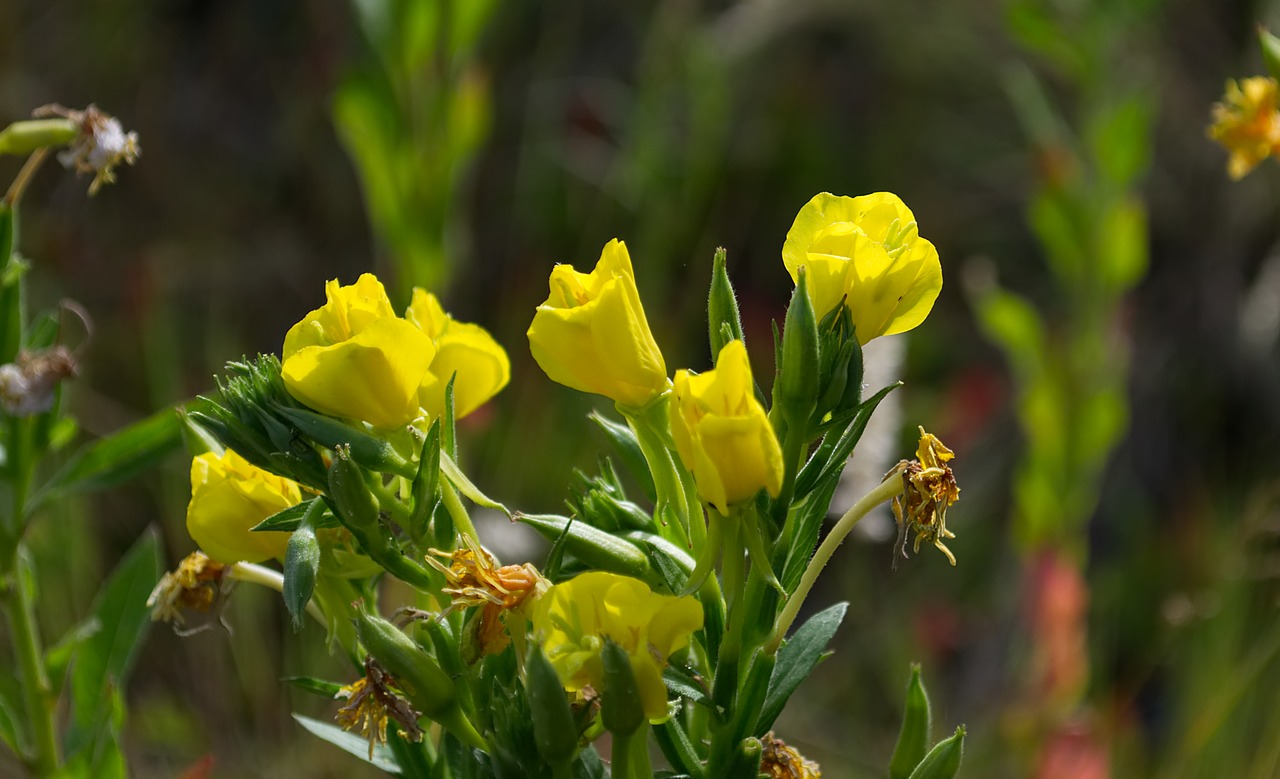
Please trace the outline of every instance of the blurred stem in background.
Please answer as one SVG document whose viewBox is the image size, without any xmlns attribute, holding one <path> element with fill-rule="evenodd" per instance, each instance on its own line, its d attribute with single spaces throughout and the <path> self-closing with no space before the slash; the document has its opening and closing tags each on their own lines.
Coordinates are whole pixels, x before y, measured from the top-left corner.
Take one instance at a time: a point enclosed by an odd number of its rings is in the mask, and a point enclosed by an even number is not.
<svg viewBox="0 0 1280 779">
<path fill-rule="evenodd" d="M 477 45 L 496 5 L 492 0 L 363 0 L 351 3 L 366 43 L 363 61 L 352 67 L 336 91 L 333 103 L 334 121 L 357 167 L 372 230 L 393 272 L 398 297 L 406 299 L 414 285 L 441 293 L 448 285 L 453 264 L 466 255 L 463 232 L 455 229 L 455 214 L 464 199 L 460 195 L 462 175 L 487 134 L 491 110 L 490 87 L 476 56 Z"/>
<path fill-rule="evenodd" d="M 1037 57 L 1039 69 L 1020 64 L 1008 68 L 1006 88 L 1030 141 L 1039 172 L 1026 216 L 1047 263 L 1050 301 L 1045 311 L 1022 296 L 998 287 L 991 272 L 971 266 L 966 281 L 982 330 L 1003 350 L 1010 363 L 1017 394 L 1017 414 L 1026 442 L 1014 479 L 1014 533 L 1025 560 L 1031 652 L 1023 704 L 1038 715 L 1022 719 L 1025 732 L 1017 734 L 1039 777 L 1057 776 L 1051 757 L 1057 741 L 1083 733 L 1081 753 L 1106 756 L 1084 700 L 1089 684 L 1087 621 L 1089 589 L 1084 576 L 1088 553 L 1088 523 L 1097 507 L 1110 456 L 1127 429 L 1129 353 L 1121 315 L 1125 296 L 1145 274 L 1148 260 L 1147 211 L 1139 186 L 1150 160 L 1155 109 L 1151 79 L 1133 53 L 1135 36 L 1153 21 L 1159 2 L 1087 2 L 1071 8 L 1018 0 L 1008 6 L 1007 24 L 1014 38 Z"/>
</svg>

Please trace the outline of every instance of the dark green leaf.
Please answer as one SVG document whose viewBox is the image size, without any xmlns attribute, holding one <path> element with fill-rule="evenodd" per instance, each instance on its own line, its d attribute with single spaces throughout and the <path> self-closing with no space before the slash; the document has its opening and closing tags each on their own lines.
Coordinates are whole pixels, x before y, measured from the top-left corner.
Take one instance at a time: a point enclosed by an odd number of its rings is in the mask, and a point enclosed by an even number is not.
<svg viewBox="0 0 1280 779">
<path fill-rule="evenodd" d="M 311 506 L 318 501 L 324 506 L 323 500 L 319 498 L 313 498 L 278 512 L 268 517 L 250 530 L 255 532 L 272 531 L 293 532 L 300 526 L 302 518 Z M 339 527 L 340 523 L 327 509 L 317 519 L 313 527 L 317 529 Z"/>
<path fill-rule="evenodd" d="M 13 754 L 21 754 L 20 745 L 25 742 L 25 733 L 12 705 L 4 696 L 0 695 L 0 738 L 9 748 Z"/>
<path fill-rule="evenodd" d="M 294 687 L 326 699 L 333 700 L 343 685 L 314 677 L 302 676 L 295 676 L 282 678 L 281 681 Z"/>
<path fill-rule="evenodd" d="M 613 421 L 597 412 L 593 411 L 589 416 L 601 429 L 621 460 L 623 465 L 636 481 L 647 498 L 651 501 L 656 500 L 656 491 L 652 476 L 635 433 L 625 424 Z"/>
<path fill-rule="evenodd" d="M 770 682 L 767 696 L 756 727 L 756 733 L 762 734 L 770 729 L 791 695 L 808 676 L 822 658 L 831 639 L 839 628 L 849 605 L 843 602 L 834 605 L 812 616 L 779 650 L 776 664 Z"/>
<path fill-rule="evenodd" d="M 75 625 L 53 646 L 46 651 L 45 661 L 48 674 L 56 696 L 61 689 L 67 669 L 75 652 L 82 644 L 101 630 L 102 625 L 94 615 Z"/>
<path fill-rule="evenodd" d="M 710 707 L 711 703 L 706 681 L 688 669 L 677 664 L 673 664 L 666 667 L 663 672 L 663 678 L 669 690 L 679 696 L 700 704 Z"/>
<path fill-rule="evenodd" d="M 35 503 L 73 493 L 99 489 L 118 484 L 152 465 L 179 447 L 182 442 L 180 421 L 172 408 L 166 408 L 113 434 L 85 446 L 43 487 Z"/>
<path fill-rule="evenodd" d="M 315 736 L 390 774 L 399 775 L 399 767 L 390 751 L 385 745 L 375 744 L 372 750 L 372 760 L 370 756 L 370 746 L 368 740 L 342 730 L 335 726 L 296 713 L 292 716 L 302 727 Z"/>
</svg>

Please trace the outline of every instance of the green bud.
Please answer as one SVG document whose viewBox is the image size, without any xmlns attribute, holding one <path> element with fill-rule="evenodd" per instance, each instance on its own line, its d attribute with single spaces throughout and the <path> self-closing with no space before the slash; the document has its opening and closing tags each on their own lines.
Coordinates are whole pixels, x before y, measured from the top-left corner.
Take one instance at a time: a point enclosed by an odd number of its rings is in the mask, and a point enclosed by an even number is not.
<svg viewBox="0 0 1280 779">
<path fill-rule="evenodd" d="M 604 688 L 602 692 L 601 713 L 605 728 L 616 735 L 628 736 L 636 732 L 646 721 L 642 699 L 629 658 L 621 646 L 606 637 L 601 652 L 603 670 Z"/>
<path fill-rule="evenodd" d="M 540 646 L 533 645 L 526 661 L 525 683 L 528 693 L 533 722 L 536 747 L 540 756 L 549 764 L 556 765 L 569 763 L 578 750 L 578 729 L 561 680 Z"/>
<path fill-rule="evenodd" d="M 1273 78 L 1280 79 L 1280 38 L 1272 34 L 1264 27 L 1259 25 L 1257 31 L 1260 49 L 1267 68 Z"/>
<path fill-rule="evenodd" d="M 958 772 L 961 763 L 965 728 L 962 724 L 957 729 L 953 736 L 935 745 L 924 758 L 910 775 L 909 779 L 953 779 Z"/>
<path fill-rule="evenodd" d="M 723 248 L 717 248 L 713 260 L 713 271 L 708 300 L 708 322 L 711 357 L 713 363 L 725 345 L 730 341 L 739 340 L 745 341 L 735 294 L 727 273 L 727 251 Z"/>
<path fill-rule="evenodd" d="M 592 568 L 621 574 L 649 581 L 652 575 L 646 554 L 632 543 L 579 520 L 573 521 L 560 515 L 531 515 L 516 512 L 513 519 L 531 527 L 553 543 L 563 538 L 564 550 Z"/>
<path fill-rule="evenodd" d="M 788 424 L 794 426 L 805 425 L 815 410 L 820 390 L 818 330 L 812 304 L 808 295 L 805 269 L 801 267 L 796 287 L 787 310 L 782 338 L 781 360 L 774 400 Z"/>
<path fill-rule="evenodd" d="M 760 772 L 760 765 L 763 754 L 763 746 L 759 738 L 751 737 L 743 740 L 736 745 L 731 756 L 731 761 L 719 775 L 725 777 L 757 777 Z M 708 775 L 715 775 L 709 771 Z"/>
<path fill-rule="evenodd" d="M 27 155 L 41 148 L 64 146 L 75 140 L 80 132 L 75 122 L 65 118 L 37 119 L 14 122 L 0 131 L 0 154 Z"/>
<path fill-rule="evenodd" d="M 927 694 L 922 682 L 920 664 L 912 664 L 903 718 L 899 737 L 889 767 L 889 779 L 908 779 L 916 767 L 926 755 L 931 738 L 931 710 Z"/>
<path fill-rule="evenodd" d="M 321 553 L 315 531 L 315 527 L 324 511 L 323 501 L 311 500 L 297 529 L 290 535 L 286 550 L 284 569 L 283 597 L 295 631 L 301 628 L 304 610 L 313 593 L 320 565 Z"/>
<path fill-rule="evenodd" d="M 425 537 L 427 527 L 434 511 L 440 500 L 439 483 L 440 473 L 441 431 L 439 421 L 435 420 L 431 425 L 424 440 L 420 453 L 418 469 L 412 484 L 412 493 L 413 503 L 409 523 L 409 534 L 417 541 Z"/>
<path fill-rule="evenodd" d="M 331 449 L 341 445 L 347 447 L 352 458 L 363 467 L 376 471 L 392 473 L 412 479 L 417 473 L 413 465 L 400 456 L 388 442 L 365 431 L 357 429 L 336 419 L 303 409 L 287 407 L 276 403 L 275 411 L 298 428 L 303 434 L 320 445 Z"/>
</svg>

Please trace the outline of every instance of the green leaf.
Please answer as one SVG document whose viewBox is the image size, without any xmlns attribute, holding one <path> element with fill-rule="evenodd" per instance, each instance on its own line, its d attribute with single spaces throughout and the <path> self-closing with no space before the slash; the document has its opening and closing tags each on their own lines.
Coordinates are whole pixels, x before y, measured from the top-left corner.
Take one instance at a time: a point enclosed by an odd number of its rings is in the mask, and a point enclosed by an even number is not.
<svg viewBox="0 0 1280 779">
<path fill-rule="evenodd" d="M 92 609 L 92 614 L 104 628 L 82 643 L 75 655 L 69 681 L 71 704 L 71 725 L 68 735 L 68 753 L 73 754 L 82 748 L 98 743 L 110 724 L 112 691 L 124 688 L 137 653 L 151 623 L 146 602 L 162 571 L 158 538 L 155 530 L 147 530 L 121 561 L 100 591 Z"/>
<path fill-rule="evenodd" d="M 1097 258 L 1101 277 L 1110 293 L 1117 294 L 1127 291 L 1143 277 L 1148 265 L 1148 238 L 1146 209 L 1138 197 L 1130 197 L 1118 203 L 1106 213 L 1102 228 L 1098 234 Z"/>
<path fill-rule="evenodd" d="M 71 627 L 57 643 L 46 651 L 45 660 L 47 671 L 56 696 L 60 692 L 67 669 L 74 654 L 81 645 L 101 630 L 102 625 L 96 616 L 91 616 Z"/>
<path fill-rule="evenodd" d="M 281 681 L 296 688 L 329 700 L 333 700 L 342 687 L 340 684 L 308 676 L 295 676 L 282 678 Z"/>
<path fill-rule="evenodd" d="M 1152 149 L 1151 126 L 1154 112 L 1151 100 L 1145 95 L 1139 94 L 1128 98 L 1118 104 L 1101 111 L 1090 122 L 1087 132 L 1090 149 L 1102 173 L 1119 187 L 1128 187 L 1145 171 L 1149 163 Z"/>
<path fill-rule="evenodd" d="M 593 410 L 587 417 L 598 425 L 618 455 L 623 465 L 640 486 L 641 490 L 651 502 L 656 500 L 656 490 L 652 476 L 635 433 L 625 424 L 613 421 Z"/>
<path fill-rule="evenodd" d="M 312 498 L 278 512 L 268 517 L 250 530 L 254 532 L 273 531 L 292 532 L 298 529 L 306 512 L 318 501 L 325 508 L 322 498 Z M 340 527 L 339 523 L 332 513 L 326 510 L 315 521 L 313 527 L 317 529 Z"/>
<path fill-rule="evenodd" d="M 399 775 L 399 767 L 390 751 L 385 745 L 375 744 L 371 752 L 368 740 L 342 730 L 335 726 L 296 713 L 292 716 L 301 726 L 313 735 L 390 774 Z"/>
<path fill-rule="evenodd" d="M 663 670 L 663 678 L 669 690 L 679 696 L 696 703 L 711 707 L 712 705 L 706 680 L 698 676 L 691 670 L 678 664 L 670 664 Z"/>
<path fill-rule="evenodd" d="M 453 459 L 442 449 L 440 456 L 441 471 L 457 490 L 477 505 L 499 511 L 508 517 L 512 516 L 511 512 L 502 504 L 488 497 L 475 486 L 461 470 Z"/>
<path fill-rule="evenodd" d="M 71 494 L 113 486 L 150 467 L 182 444 L 181 423 L 173 409 L 166 408 L 113 434 L 85 446 L 43 486 L 33 504 Z"/>
<path fill-rule="evenodd" d="M 771 728 L 791 695 L 810 674 L 825 654 L 827 646 L 839 627 L 847 611 L 848 603 L 840 602 L 814 615 L 800 627 L 778 652 L 777 662 L 771 678 L 766 699 L 755 729 L 755 734 L 763 734 Z"/>
<path fill-rule="evenodd" d="M 17 755 L 23 753 L 20 747 L 25 741 L 25 736 L 21 723 L 11 704 L 4 696 L 0 694 L 0 740 L 3 740 L 13 754 Z"/>
</svg>

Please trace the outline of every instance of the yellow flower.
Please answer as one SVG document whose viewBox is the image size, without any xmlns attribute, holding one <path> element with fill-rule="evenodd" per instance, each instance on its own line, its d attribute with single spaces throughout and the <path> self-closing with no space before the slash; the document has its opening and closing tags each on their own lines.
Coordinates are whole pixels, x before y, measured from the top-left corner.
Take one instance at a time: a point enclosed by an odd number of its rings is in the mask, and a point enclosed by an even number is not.
<svg viewBox="0 0 1280 779">
<path fill-rule="evenodd" d="M 191 467 L 192 494 L 187 511 L 187 529 L 192 538 L 208 556 L 221 563 L 230 564 L 242 561 L 257 562 L 270 558 L 284 557 L 289 535 L 285 532 L 250 532 L 252 528 L 268 517 L 301 502 L 301 492 L 297 483 L 255 467 L 230 449 L 220 456 L 211 452 L 194 457 Z"/>
<path fill-rule="evenodd" d="M 629 254 L 624 243 L 615 239 L 606 245 L 594 270 L 589 274 L 578 273 L 569 265 L 557 265 L 550 274 L 550 297 L 538 307 L 528 333 L 532 355 L 551 380 L 582 391 L 603 395 L 627 406 L 640 407 L 669 387 L 664 359 L 650 331 L 638 294 Z"/>
<path fill-rule="evenodd" d="M 780 446 L 764 409 L 756 397 L 746 348 L 742 341 L 731 341 L 720 351 L 715 369 L 699 375 L 683 369 L 677 372 L 674 382 L 675 401 L 670 410 L 672 433 L 680 458 L 694 475 L 700 497 L 724 515 L 728 515 L 728 506 L 752 498 L 763 488 L 776 498 L 781 488 L 784 468 Z"/>
<path fill-rule="evenodd" d="M 899 527 L 901 553 L 905 556 L 906 533 L 909 529 L 915 532 L 913 551 L 918 554 L 922 541 L 933 543 L 947 558 L 953 567 L 957 560 L 942 540 L 955 538 L 955 534 L 946 528 L 946 512 L 958 499 L 960 491 L 949 462 L 954 459 L 954 453 L 935 436 L 918 427 L 920 435 L 916 460 L 900 462 L 887 478 L 900 474 L 904 492 L 893 499 L 891 506 Z"/>
<path fill-rule="evenodd" d="M 508 383 L 510 376 L 510 363 L 504 350 L 487 331 L 477 325 L 455 321 L 445 312 L 434 295 L 420 288 L 414 288 L 412 301 L 404 317 L 430 338 L 435 348 L 435 353 L 418 394 L 418 402 L 433 418 L 443 414 L 445 390 L 451 377 L 455 376 L 453 390 L 455 418 L 462 418 L 494 396 Z"/>
<path fill-rule="evenodd" d="M 1275 153 L 1280 146 L 1280 115 L 1277 111 L 1277 80 L 1266 77 L 1251 77 L 1239 82 L 1228 80 L 1223 102 L 1213 105 L 1213 124 L 1208 131 L 1209 137 L 1217 141 L 1229 151 L 1228 172 L 1233 181 L 1241 179 L 1265 158 Z"/>
<path fill-rule="evenodd" d="M 603 684 L 603 664 L 599 653 L 606 637 L 623 647 L 629 657 L 647 719 L 656 722 L 667 718 L 667 691 L 661 675 L 668 657 L 688 644 L 691 634 L 703 626 L 703 608 L 695 598 L 658 595 L 638 579 L 595 570 L 553 586 L 536 601 L 533 618 L 534 628 L 546 654 L 568 691 L 576 692 L 590 686 L 599 691 Z"/>
<path fill-rule="evenodd" d="M 942 287 L 942 272 L 936 247 L 921 237 L 913 214 L 895 194 L 883 192 L 853 198 L 820 193 L 802 207 L 786 237 L 782 253 L 785 266 L 795 281 L 801 266 L 807 267 L 807 288 L 819 320 L 843 301 L 851 313 L 857 338 L 862 345 L 879 336 L 905 332 L 919 325 L 928 315 Z"/>
<path fill-rule="evenodd" d="M 327 304 L 309 314 L 289 330 L 284 341 L 282 375 L 289 392 L 302 403 L 329 415 L 364 421 L 382 429 L 405 425 L 418 415 L 418 395 L 436 351 L 431 339 L 414 325 L 395 315 L 382 284 L 371 274 L 363 274 L 354 285 L 340 286 L 335 279 L 326 285 Z"/>
</svg>

